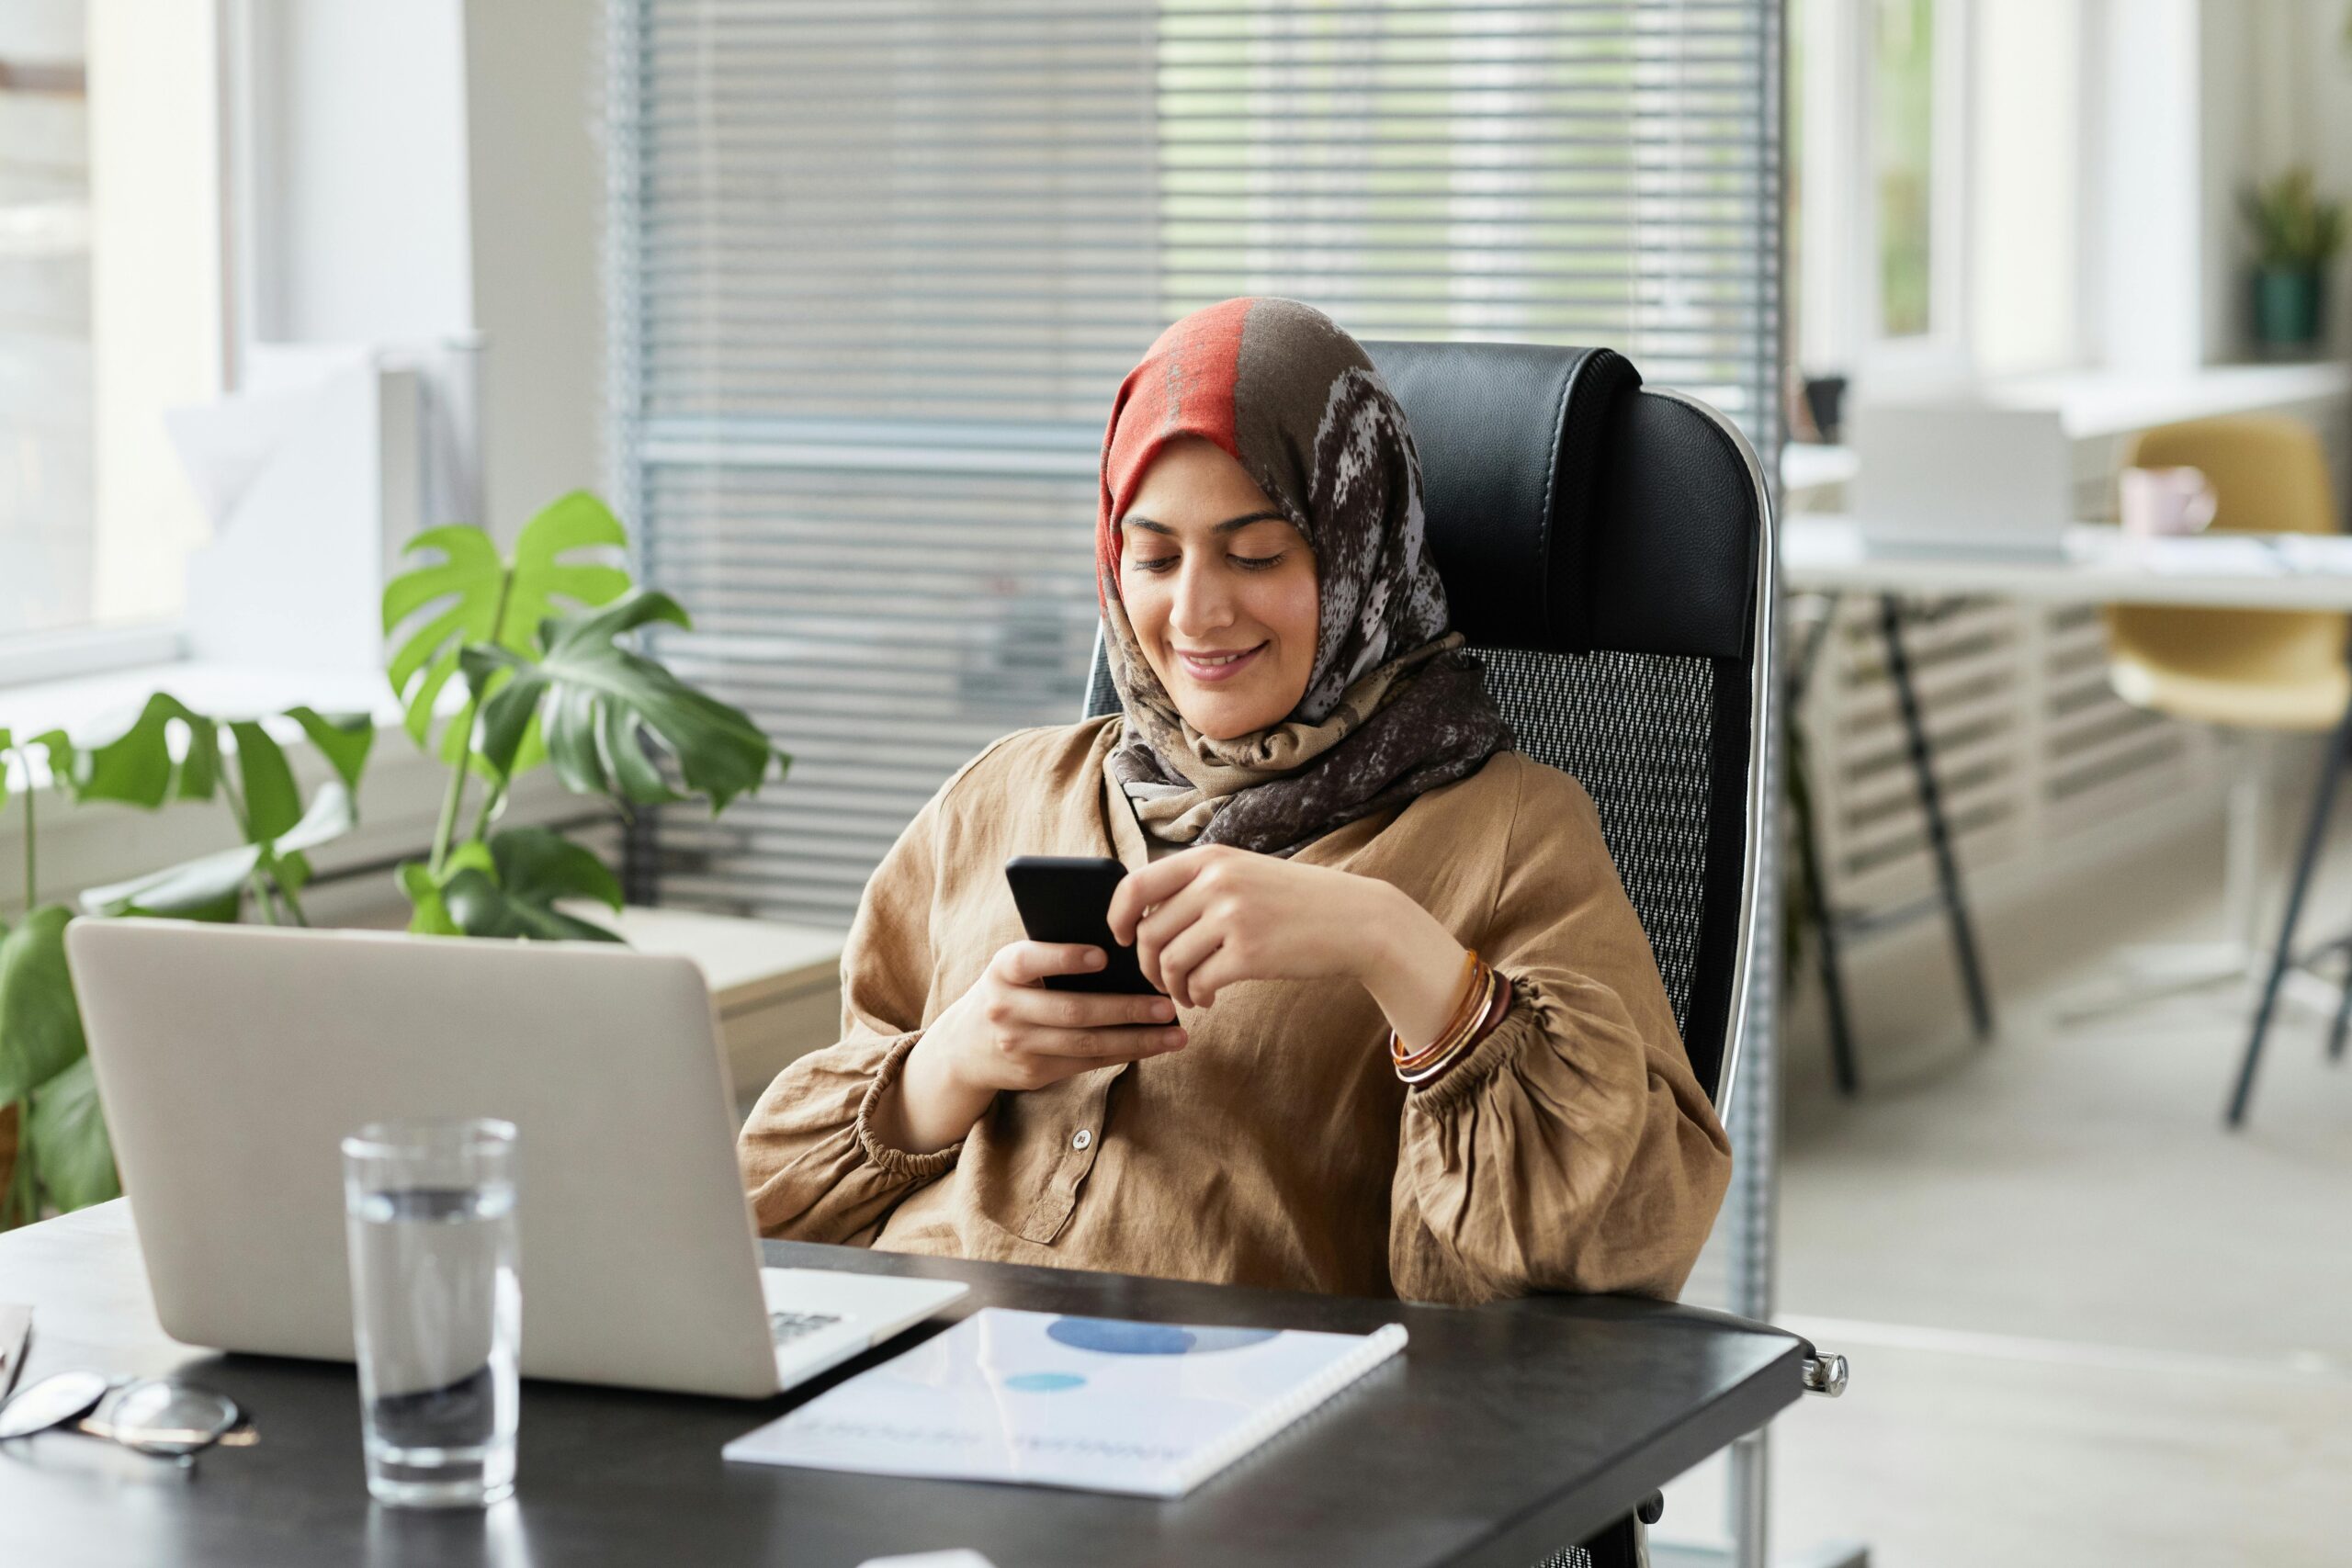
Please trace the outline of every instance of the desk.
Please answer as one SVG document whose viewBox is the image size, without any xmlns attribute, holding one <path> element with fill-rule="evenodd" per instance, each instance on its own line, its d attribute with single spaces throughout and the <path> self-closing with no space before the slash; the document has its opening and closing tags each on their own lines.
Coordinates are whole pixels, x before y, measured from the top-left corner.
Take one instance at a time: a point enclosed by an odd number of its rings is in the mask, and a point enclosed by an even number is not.
<svg viewBox="0 0 2352 1568">
<path fill-rule="evenodd" d="M 1879 594 L 1882 633 L 1959 966 L 1979 1038 L 1989 1036 L 1992 1018 L 1902 637 L 1897 596 L 1988 597 L 2051 603 L 2126 604 L 2290 611 L 2352 612 L 2352 536 L 2228 532 L 2155 540 L 2128 536 L 2112 525 L 2080 524 L 2064 534 L 2064 554 L 2047 558 L 1871 548 L 1867 528 L 1850 517 L 1816 513 L 1786 518 L 1780 539 L 1781 585 L 1791 592 Z M 2334 741 L 2311 816 L 2273 958 L 2225 1119 L 2241 1125 L 2330 809 L 2342 761 L 2352 745 L 2352 712 L 2347 712 Z M 1809 818 L 1798 813 L 1796 837 L 1803 897 L 1822 937 L 1815 949 L 1828 1007 L 1834 1062 L 1840 1087 L 1850 1093 L 1858 1079 L 1838 971 L 1838 946 Z M 1792 660 L 1792 705 L 1806 685 L 1819 645 L 1818 630 Z M 2340 1055 L 2346 1028 L 2340 1012 L 2330 1052 Z"/>
<path fill-rule="evenodd" d="M 154 1322 L 126 1204 L 119 1201 L 0 1236 L 0 1296 L 35 1306 L 28 1380 L 75 1364 L 153 1374 L 176 1369 L 248 1406 L 262 1437 L 256 1448 L 211 1453 L 187 1473 L 76 1434 L 51 1434 L 0 1447 L 0 1562 L 97 1568 L 271 1568 L 282 1564 L 766 1564 L 843 1568 L 879 1554 L 970 1545 L 1004 1568 L 1194 1563 L 1239 1568 L 1529 1564 L 1621 1517 L 1666 1481 L 1763 1424 L 1799 1395 L 1804 1346 L 1792 1337 L 1698 1310 L 1610 1298 L 1548 1298 L 1465 1310 L 768 1243 L 768 1262 L 963 1279 L 974 1286 L 964 1310 L 989 1303 L 1092 1314 L 1363 1332 L 1401 1319 L 1413 1335 L 1406 1354 L 1181 1502 L 724 1464 L 719 1446 L 787 1407 L 526 1382 L 517 1499 L 485 1515 L 410 1515 L 370 1506 L 362 1477 L 356 1393 L 348 1366 L 197 1352 L 166 1340 Z M 803 1389 L 811 1393 L 892 1352 L 886 1348 Z"/>
<path fill-rule="evenodd" d="M 2064 556 L 2041 558 L 1992 554 L 1890 552 L 1871 547 L 1865 528 L 1848 516 L 1815 514 L 1789 516 L 1781 526 L 1781 567 L 1782 586 L 1792 592 L 1868 592 L 1929 597 L 1988 597 L 2051 603 L 2132 604 L 2287 610 L 2352 610 L 2352 537 L 2234 533 L 2153 540 L 2127 536 L 2112 525 L 2083 524 L 2066 532 Z M 2302 552 L 2291 558 L 2279 554 L 2282 547 Z"/>
</svg>

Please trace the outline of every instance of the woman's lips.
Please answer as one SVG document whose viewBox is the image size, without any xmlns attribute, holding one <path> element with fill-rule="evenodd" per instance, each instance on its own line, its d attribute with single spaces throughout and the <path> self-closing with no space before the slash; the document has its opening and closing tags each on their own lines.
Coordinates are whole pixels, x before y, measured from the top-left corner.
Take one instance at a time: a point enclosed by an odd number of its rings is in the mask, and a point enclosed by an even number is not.
<svg viewBox="0 0 2352 1568">
<path fill-rule="evenodd" d="M 1237 658 L 1230 658 L 1222 662 L 1206 662 L 1181 651 L 1177 656 L 1182 666 L 1190 678 L 1202 683 L 1215 683 L 1231 680 L 1251 666 L 1266 646 L 1263 642 Z"/>
</svg>

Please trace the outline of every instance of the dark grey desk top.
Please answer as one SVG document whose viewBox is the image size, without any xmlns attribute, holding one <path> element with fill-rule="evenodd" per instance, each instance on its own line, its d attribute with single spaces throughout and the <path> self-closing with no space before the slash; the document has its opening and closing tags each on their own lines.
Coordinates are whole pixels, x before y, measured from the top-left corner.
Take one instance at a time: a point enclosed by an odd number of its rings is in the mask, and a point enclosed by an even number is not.
<svg viewBox="0 0 2352 1568">
<path fill-rule="evenodd" d="M 209 1455 L 188 1472 L 74 1434 L 0 1445 L 0 1564 L 268 1567 L 282 1564 L 787 1564 L 846 1568 L 876 1555 L 969 1545 L 1003 1568 L 1132 1564 L 1298 1565 L 1528 1564 L 1604 1525 L 1677 1473 L 1759 1426 L 1800 1394 L 1802 1345 L 1792 1337 L 1707 1314 L 1622 1300 L 1555 1298 L 1459 1310 L 770 1243 L 770 1261 L 961 1278 L 975 1287 L 967 1303 L 1148 1319 L 1360 1331 L 1401 1319 L 1413 1336 L 1408 1352 L 1183 1500 L 1167 1503 L 1035 1488 L 900 1480 L 723 1463 L 719 1446 L 787 1407 L 526 1382 L 517 1500 L 483 1514 L 415 1515 L 372 1507 L 363 1486 L 356 1392 L 347 1366 L 196 1352 L 165 1339 L 156 1326 L 125 1206 L 118 1203 L 0 1236 L 0 1297 L 36 1309 L 28 1380 L 72 1364 L 154 1374 L 174 1369 L 240 1399 L 255 1416 L 261 1444 Z M 888 1347 L 807 1388 L 809 1393 L 892 1353 Z"/>
</svg>

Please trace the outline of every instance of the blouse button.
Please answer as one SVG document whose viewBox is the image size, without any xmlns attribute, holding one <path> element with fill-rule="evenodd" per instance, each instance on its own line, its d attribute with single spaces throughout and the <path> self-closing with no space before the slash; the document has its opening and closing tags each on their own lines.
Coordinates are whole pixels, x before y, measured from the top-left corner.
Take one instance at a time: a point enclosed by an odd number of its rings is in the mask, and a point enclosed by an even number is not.
<svg viewBox="0 0 2352 1568">
<path fill-rule="evenodd" d="M 1071 1141 L 1071 1145 L 1074 1150 L 1082 1152 L 1090 1146 L 1092 1141 L 1091 1130 L 1081 1128 L 1075 1133 Z"/>
</svg>

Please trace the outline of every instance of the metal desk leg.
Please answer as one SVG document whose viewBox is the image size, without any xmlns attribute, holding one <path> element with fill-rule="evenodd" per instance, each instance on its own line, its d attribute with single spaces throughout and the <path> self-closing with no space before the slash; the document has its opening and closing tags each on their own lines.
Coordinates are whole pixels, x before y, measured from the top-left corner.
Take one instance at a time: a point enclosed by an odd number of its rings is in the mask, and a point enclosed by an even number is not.
<svg viewBox="0 0 2352 1568">
<path fill-rule="evenodd" d="M 1859 1091 L 1859 1072 L 1839 956 L 1840 936 L 1827 894 L 1827 885 L 1818 851 L 1809 757 L 1805 768 L 1796 766 L 1795 754 L 1802 731 L 1784 730 L 1791 753 L 1791 816 L 1798 852 L 1803 915 L 1816 935 L 1815 957 L 1827 1015 L 1834 1079 L 1839 1093 L 1849 1098 Z M 1783 711 L 1790 725 L 1798 723 L 1802 703 L 1834 620 L 1838 595 L 1826 594 L 1820 620 L 1809 629 L 1789 677 Z"/>
<path fill-rule="evenodd" d="M 2283 979 L 2292 959 L 2291 945 L 2293 935 L 2324 838 L 2347 748 L 2352 748 L 2352 706 L 2347 706 L 2346 716 L 2330 738 L 2302 846 L 2292 880 L 2270 969 L 2256 1012 L 2237 1081 L 2224 1121 L 2233 1129 L 2243 1125 L 2259 1058 Z M 2342 1020 L 2340 1016 L 2331 1049 L 2341 1049 Z"/>
<path fill-rule="evenodd" d="M 2348 969 L 2346 980 L 2339 995 L 2337 1010 L 2331 1026 L 2327 1050 L 2330 1062 L 2339 1062 L 2345 1054 L 2347 1028 L 2352 1026 L 2352 969 Z"/>
<path fill-rule="evenodd" d="M 1993 1018 L 1932 761 L 1930 746 L 1913 683 L 1902 637 L 1900 604 L 1894 594 L 1881 595 L 1881 629 L 1892 682 L 1905 730 L 1920 802 L 1951 928 L 1952 942 L 1976 1037 L 1985 1039 L 1993 1032 Z"/>
</svg>

